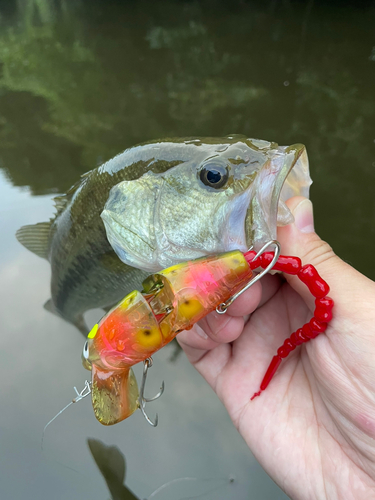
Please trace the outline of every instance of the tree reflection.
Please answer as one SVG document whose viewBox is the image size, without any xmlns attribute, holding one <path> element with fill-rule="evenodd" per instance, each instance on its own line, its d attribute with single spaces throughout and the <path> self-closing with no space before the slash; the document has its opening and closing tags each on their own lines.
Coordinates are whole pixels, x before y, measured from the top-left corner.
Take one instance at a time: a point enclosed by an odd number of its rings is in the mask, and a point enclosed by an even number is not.
<svg viewBox="0 0 375 500">
<path fill-rule="evenodd" d="M 287 144 L 298 142 L 306 144 L 313 167 L 313 179 L 319 182 L 320 196 L 328 196 L 317 211 L 335 207 L 338 214 L 348 201 L 354 203 L 366 202 L 375 209 L 373 197 L 368 188 L 375 181 L 375 148 L 373 132 L 375 125 L 373 90 L 375 81 L 374 42 L 372 35 L 375 13 L 370 4 L 359 8 L 346 3 L 254 1 L 154 2 L 149 1 L 129 2 L 102 1 L 88 2 L 56 0 L 17 0 L 2 6 L 0 43 L 0 165 L 16 185 L 29 185 L 34 193 L 63 192 L 83 173 L 132 145 L 151 139 L 175 136 L 221 136 L 235 132 Z M 353 214 L 352 229 L 345 242 L 349 246 L 372 226 L 367 215 L 355 221 Z M 337 222 L 341 231 L 347 223 L 338 217 Z M 363 186 L 359 186 L 361 174 L 367 179 Z M 353 183 L 359 185 L 355 193 L 352 188 Z"/>
<path fill-rule="evenodd" d="M 374 66 L 369 59 L 370 45 L 362 64 L 358 64 L 357 55 L 365 41 L 364 23 L 370 27 L 371 19 L 360 11 L 362 36 L 348 46 L 347 33 L 339 22 L 331 22 L 326 38 L 318 35 L 325 28 L 318 21 L 320 7 L 310 13 L 308 29 L 304 29 L 304 52 L 298 51 L 306 10 L 295 5 L 287 7 L 283 4 L 272 13 L 269 5 L 252 3 L 235 5 L 230 11 L 224 2 L 217 2 L 216 16 L 212 16 L 211 4 L 199 5 L 139 2 L 135 5 L 98 2 L 89 8 L 78 2 L 52 2 L 48 0 L 19 0 L 16 4 L 17 23 L 3 23 L 0 38 L 0 58 L 2 69 L 0 81 L 1 137 L 0 151 L 3 165 L 17 185 L 29 185 L 38 193 L 54 190 L 63 191 L 82 173 L 134 143 L 156 137 L 198 135 L 221 135 L 235 131 L 287 143 L 298 140 L 311 145 L 310 151 L 324 164 L 328 156 L 341 157 L 345 148 L 345 157 L 368 153 L 370 143 L 365 132 L 374 126 L 374 104 L 369 85 L 363 85 L 363 74 L 374 77 Z M 356 30 L 352 21 L 344 17 L 355 37 Z"/>
</svg>

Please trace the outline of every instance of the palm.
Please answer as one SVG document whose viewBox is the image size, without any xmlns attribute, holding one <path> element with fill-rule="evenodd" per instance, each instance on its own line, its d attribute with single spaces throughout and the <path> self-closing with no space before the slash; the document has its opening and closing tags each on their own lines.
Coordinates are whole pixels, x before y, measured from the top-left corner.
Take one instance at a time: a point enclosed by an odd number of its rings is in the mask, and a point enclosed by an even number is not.
<svg viewBox="0 0 375 500">
<path fill-rule="evenodd" d="M 375 422 L 369 430 L 365 416 L 358 422 L 358 413 L 361 406 L 365 407 L 368 418 L 375 413 L 375 401 L 370 399 L 363 402 L 363 393 L 357 394 L 364 383 L 355 373 L 355 368 L 363 359 L 353 355 L 349 342 L 345 343 L 345 323 L 334 322 L 327 332 L 308 344 L 296 349 L 283 363 L 266 391 L 250 403 L 249 398 L 258 388 L 266 368 L 277 349 L 288 336 L 311 317 L 311 312 L 300 296 L 287 284 L 274 275 L 265 281 L 260 305 L 251 315 L 239 337 L 230 344 L 220 344 L 210 350 L 194 364 L 213 387 L 225 405 L 233 421 L 249 446 L 265 469 L 288 494 L 295 498 L 351 498 L 348 492 L 353 485 L 361 490 L 370 480 L 367 474 L 374 474 L 374 465 L 369 456 L 375 457 L 375 448 L 369 435 L 375 436 Z M 334 476 L 337 483 L 337 473 L 342 477 L 334 491 L 329 490 Z M 210 322 L 209 318 L 203 327 L 207 332 Z"/>
<path fill-rule="evenodd" d="M 178 334 L 187 356 L 217 393 L 225 405 L 234 423 L 257 458 L 269 474 L 291 497 L 299 500 L 308 499 L 375 499 L 375 284 L 340 260 L 327 245 L 311 230 L 312 216 L 303 198 L 295 197 L 286 202 L 294 214 L 298 216 L 298 222 L 278 229 L 278 238 L 284 255 L 299 255 L 304 263 L 312 263 L 331 287 L 330 295 L 335 301 L 334 316 L 325 333 L 314 340 L 295 349 L 282 364 L 268 387 L 258 398 L 250 402 L 250 397 L 257 391 L 266 370 L 277 349 L 291 333 L 308 321 L 314 308 L 314 299 L 297 277 L 287 277 L 287 283 L 276 276 L 267 276 L 242 295 L 230 308 L 224 318 L 216 313 L 210 314 L 190 331 Z"/>
</svg>

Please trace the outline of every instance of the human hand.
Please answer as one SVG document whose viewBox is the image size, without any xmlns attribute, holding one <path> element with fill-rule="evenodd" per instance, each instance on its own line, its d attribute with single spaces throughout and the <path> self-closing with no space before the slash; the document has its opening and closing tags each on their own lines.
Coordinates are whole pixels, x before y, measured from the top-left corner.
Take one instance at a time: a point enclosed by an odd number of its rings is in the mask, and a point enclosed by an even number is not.
<svg viewBox="0 0 375 500">
<path fill-rule="evenodd" d="M 331 288 L 329 295 L 334 301 L 333 318 L 324 334 L 294 350 L 282 363 L 267 389 L 251 402 L 250 397 L 257 391 L 270 361 L 286 338 L 310 319 L 314 309 L 314 298 L 298 277 L 286 275 L 286 282 L 278 275 L 268 275 L 237 299 L 225 315 L 211 313 L 191 329 L 178 334 L 178 340 L 191 362 L 213 388 L 227 409 L 235 425 L 258 460 L 271 477 L 293 499 L 375 499 L 375 284 L 336 256 L 330 247 L 314 233 L 311 202 L 296 196 L 287 202 L 296 219 L 294 224 L 279 229 L 278 236 L 283 254 L 301 257 L 303 264 L 312 263 Z"/>
</svg>

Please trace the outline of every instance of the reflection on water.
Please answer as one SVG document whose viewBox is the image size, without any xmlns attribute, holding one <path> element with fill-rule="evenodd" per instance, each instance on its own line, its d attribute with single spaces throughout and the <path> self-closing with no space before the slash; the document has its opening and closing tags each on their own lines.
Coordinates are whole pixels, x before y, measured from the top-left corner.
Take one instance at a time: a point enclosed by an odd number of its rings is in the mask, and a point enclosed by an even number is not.
<svg viewBox="0 0 375 500">
<path fill-rule="evenodd" d="M 126 464 L 124 456 L 116 446 L 107 446 L 101 441 L 92 438 L 88 440 L 88 445 L 91 453 L 97 465 L 107 484 L 109 490 L 111 494 L 112 500 L 139 500 L 124 484 L 126 469 Z"/>
<path fill-rule="evenodd" d="M 267 1 L 139 2 L 46 0 L 9 0 L 0 4 L 0 167 L 5 177 L 0 177 L 0 213 L 3 230 L 0 251 L 2 334 L 0 344 L 4 357 L 0 366 L 2 410 L 0 425 L 1 469 L 0 491 L 2 498 L 106 498 L 108 494 L 99 475 L 95 474 L 85 442 L 87 434 L 119 446 L 128 460 L 130 488 L 144 498 L 162 484 L 181 476 L 228 477 L 232 471 L 237 477 L 232 498 L 286 498 L 260 469 L 232 427 L 221 405 L 182 356 L 177 367 L 168 362 L 169 353 L 159 352 L 154 365 L 155 380 L 166 379 L 166 393 L 157 405 L 161 421 L 158 430 L 148 429 L 140 415 L 111 430 L 97 426 L 89 404 L 81 403 L 60 417 L 48 431 L 45 455 L 40 454 L 40 439 L 43 426 L 71 398 L 71 387 L 82 384 L 84 376 L 79 360 L 83 342 L 74 328 L 42 310 L 49 293 L 49 264 L 26 252 L 14 239 L 14 232 L 22 225 L 49 219 L 53 213 L 50 196 L 29 197 L 66 191 L 82 174 L 133 144 L 161 137 L 196 136 L 221 136 L 235 132 L 287 144 L 303 142 L 308 148 L 314 184 L 312 190 L 318 232 L 333 245 L 335 251 L 370 277 L 375 278 L 371 244 L 374 238 L 375 119 L 374 82 L 375 78 L 374 1 L 358 7 L 348 1 L 327 5 L 323 2 Z M 218 492 L 202 497 L 219 499 Z"/>
<path fill-rule="evenodd" d="M 103 442 L 89 437 L 87 441 L 91 453 L 104 479 L 111 494 L 112 500 L 140 500 L 124 484 L 126 469 L 126 463 L 125 458 L 117 446 L 107 446 Z M 225 478 L 212 478 L 184 477 L 176 478 L 160 486 L 151 493 L 145 500 L 160 499 L 168 500 L 169 499 L 174 500 L 177 498 L 185 499 L 202 498 L 208 498 L 207 494 L 218 493 L 218 491 L 226 491 L 228 496 L 232 494 L 231 487 L 236 480 L 234 476 L 230 476 Z M 215 498 L 211 494 L 209 498 Z"/>
<path fill-rule="evenodd" d="M 30 186 L 34 193 L 63 192 L 83 173 L 130 146 L 151 139 L 174 136 L 221 136 L 235 132 L 287 144 L 302 142 L 308 147 L 314 182 L 312 195 L 315 202 L 318 228 L 341 255 L 374 277 L 369 255 L 364 254 L 364 244 L 373 235 L 375 158 L 374 37 L 375 9 L 324 5 L 311 1 L 302 5 L 292 2 L 144 2 L 128 3 L 95 1 L 88 4 L 75 1 L 24 0 L 6 2 L 1 19 L 0 52 L 0 163 L 15 184 Z"/>
</svg>

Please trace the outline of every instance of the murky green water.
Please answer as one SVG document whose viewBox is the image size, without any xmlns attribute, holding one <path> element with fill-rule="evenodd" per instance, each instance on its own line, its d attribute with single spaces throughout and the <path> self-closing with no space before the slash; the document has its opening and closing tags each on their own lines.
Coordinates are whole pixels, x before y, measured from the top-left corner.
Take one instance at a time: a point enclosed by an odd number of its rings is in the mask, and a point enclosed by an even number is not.
<svg viewBox="0 0 375 500">
<path fill-rule="evenodd" d="M 375 228 L 375 2 L 363 3 L 361 8 L 347 3 L 275 1 L 146 2 L 18 0 L 0 3 L 0 207 L 1 343 L 0 494 L 3 499 L 35 499 L 108 498 L 108 492 L 88 450 L 86 437 L 93 437 L 118 446 L 127 459 L 127 483 L 140 498 L 147 497 L 162 484 L 180 477 L 195 477 L 198 481 L 177 482 L 153 498 L 175 499 L 203 494 L 201 498 L 278 499 L 286 498 L 267 477 L 234 430 L 222 406 L 182 356 L 174 363 L 169 362 L 170 349 L 156 355 L 150 392 L 165 378 L 166 393 L 156 405 L 161 425 L 154 431 L 137 415 L 113 428 L 104 428 L 96 423 L 88 400 L 71 407 L 47 429 L 42 453 L 41 437 L 44 424 L 74 396 L 73 385 L 82 386 L 86 375 L 80 364 L 82 337 L 74 328 L 42 309 L 49 296 L 49 264 L 24 250 L 13 237 L 19 226 L 49 219 L 53 212 L 52 195 L 66 190 L 83 173 L 136 143 L 162 137 L 191 136 L 219 136 L 240 133 L 285 144 L 301 142 L 307 146 L 314 183 L 312 193 L 318 234 L 330 242 L 338 254 L 374 280 L 373 248 Z M 237 480 L 229 484 L 231 473 Z"/>
</svg>

